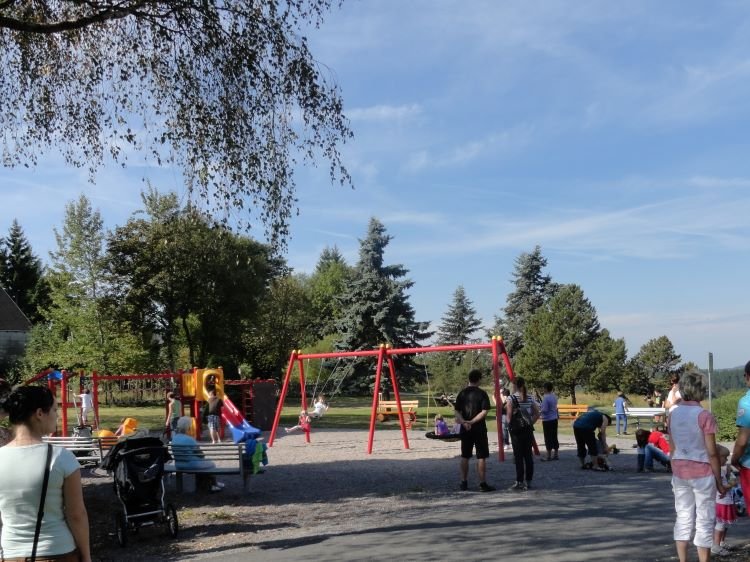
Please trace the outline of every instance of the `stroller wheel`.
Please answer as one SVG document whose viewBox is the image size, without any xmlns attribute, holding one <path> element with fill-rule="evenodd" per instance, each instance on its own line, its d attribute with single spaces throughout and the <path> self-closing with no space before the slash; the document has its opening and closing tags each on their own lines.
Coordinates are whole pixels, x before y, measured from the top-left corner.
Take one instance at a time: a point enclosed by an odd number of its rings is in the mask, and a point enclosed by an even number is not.
<svg viewBox="0 0 750 562">
<path fill-rule="evenodd" d="M 126 518 L 124 512 L 118 512 L 114 514 L 115 534 L 118 542 L 121 547 L 125 547 L 127 543 L 127 523 Z"/>
<path fill-rule="evenodd" d="M 166 526 L 168 534 L 173 538 L 177 537 L 179 526 L 175 507 L 171 504 L 167 504 L 165 508 L 164 522 Z"/>
</svg>

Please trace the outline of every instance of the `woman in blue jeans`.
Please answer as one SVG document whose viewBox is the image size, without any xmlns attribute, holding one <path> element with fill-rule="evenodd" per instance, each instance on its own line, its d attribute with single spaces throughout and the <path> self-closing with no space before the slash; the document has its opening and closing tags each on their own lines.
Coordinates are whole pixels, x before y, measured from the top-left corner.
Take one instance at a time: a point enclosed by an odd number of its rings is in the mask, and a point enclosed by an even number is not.
<svg viewBox="0 0 750 562">
<path fill-rule="evenodd" d="M 620 435 L 621 424 L 624 424 L 622 433 L 627 435 L 627 427 L 628 423 L 625 408 L 629 402 L 622 391 L 619 391 L 613 405 L 616 417 L 616 431 L 617 435 Z"/>
</svg>

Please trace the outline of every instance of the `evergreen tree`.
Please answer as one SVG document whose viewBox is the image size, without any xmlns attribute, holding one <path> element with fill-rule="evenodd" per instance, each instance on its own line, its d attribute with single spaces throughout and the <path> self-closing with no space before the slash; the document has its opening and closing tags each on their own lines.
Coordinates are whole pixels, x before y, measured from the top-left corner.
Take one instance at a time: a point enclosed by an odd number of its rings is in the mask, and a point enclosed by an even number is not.
<svg viewBox="0 0 750 562">
<path fill-rule="evenodd" d="M 517 371 L 525 377 L 532 387 L 539 387 L 546 381 L 552 381 L 563 395 L 569 394 L 575 404 L 575 386 L 588 384 L 592 375 L 596 372 L 596 357 L 593 346 L 599 335 L 599 324 L 595 308 L 585 296 L 581 288 L 575 285 L 564 285 L 558 289 L 555 295 L 530 318 L 524 335 L 525 345 L 516 358 L 515 364 Z"/>
<path fill-rule="evenodd" d="M 407 291 L 413 286 L 413 282 L 406 278 L 407 271 L 402 265 L 384 265 L 384 251 L 391 238 L 386 232 L 384 225 L 373 217 L 369 224 L 367 237 L 360 241 L 359 260 L 341 300 L 342 308 L 342 318 L 338 325 L 341 337 L 335 344 L 336 349 L 344 351 L 371 350 L 385 342 L 395 347 L 418 347 L 420 342 L 432 335 L 427 331 L 428 323 L 416 321 L 414 311 L 408 299 Z M 375 364 L 371 357 L 352 361 L 347 367 L 347 380 L 344 387 L 351 391 L 362 392 L 372 391 L 375 372 Z M 397 358 L 396 363 L 400 383 L 406 388 L 424 379 L 424 370 L 416 365 L 411 356 Z"/>
<path fill-rule="evenodd" d="M 506 305 L 503 310 L 504 316 L 496 316 L 492 333 L 487 335 L 499 335 L 503 337 L 506 349 L 511 357 L 515 357 L 524 347 L 524 334 L 527 324 L 534 313 L 550 299 L 558 289 L 559 285 L 552 282 L 551 277 L 542 272 L 547 265 L 547 259 L 542 255 L 540 246 L 537 245 L 531 253 L 523 253 L 516 258 L 513 279 L 515 290 L 507 296 Z"/>
<path fill-rule="evenodd" d="M 49 289 L 43 277 L 43 270 L 40 259 L 33 254 L 31 247 L 19 223 L 14 219 L 7 238 L 0 240 L 0 284 L 32 323 L 39 321 L 41 317 L 40 309 L 48 305 Z"/>
<path fill-rule="evenodd" d="M 437 332 L 438 343 L 444 345 L 461 345 L 471 342 L 471 335 L 481 328 L 481 321 L 477 318 L 475 309 L 472 302 L 467 297 L 463 286 L 458 286 L 454 293 L 452 302 L 442 320 Z M 461 365 L 464 354 L 459 352 L 452 352 L 450 356 L 452 361 L 457 365 Z"/>
</svg>

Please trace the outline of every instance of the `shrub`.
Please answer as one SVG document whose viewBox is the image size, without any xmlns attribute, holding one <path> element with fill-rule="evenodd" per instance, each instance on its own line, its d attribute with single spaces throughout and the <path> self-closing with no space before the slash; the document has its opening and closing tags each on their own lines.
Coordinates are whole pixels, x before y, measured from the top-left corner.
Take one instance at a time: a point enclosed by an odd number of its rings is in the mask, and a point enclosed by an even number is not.
<svg viewBox="0 0 750 562">
<path fill-rule="evenodd" d="M 712 409 L 718 423 L 717 441 L 721 441 L 726 442 L 735 440 L 737 436 L 736 422 L 737 402 L 745 393 L 744 391 L 732 391 L 724 394 L 720 397 L 712 400 Z M 708 405 L 705 401 L 704 407 Z"/>
</svg>

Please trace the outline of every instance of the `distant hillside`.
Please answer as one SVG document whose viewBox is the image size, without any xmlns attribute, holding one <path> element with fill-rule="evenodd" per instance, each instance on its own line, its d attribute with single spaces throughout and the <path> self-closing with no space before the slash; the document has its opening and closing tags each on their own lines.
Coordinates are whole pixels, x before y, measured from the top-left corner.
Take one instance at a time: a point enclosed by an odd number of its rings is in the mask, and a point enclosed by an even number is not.
<svg viewBox="0 0 750 562">
<path fill-rule="evenodd" d="M 742 390 L 746 388 L 743 375 L 744 371 L 744 366 L 725 369 L 715 369 L 711 381 L 712 392 L 714 396 L 719 396 L 729 391 Z"/>
</svg>

